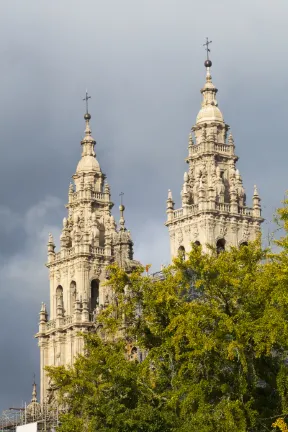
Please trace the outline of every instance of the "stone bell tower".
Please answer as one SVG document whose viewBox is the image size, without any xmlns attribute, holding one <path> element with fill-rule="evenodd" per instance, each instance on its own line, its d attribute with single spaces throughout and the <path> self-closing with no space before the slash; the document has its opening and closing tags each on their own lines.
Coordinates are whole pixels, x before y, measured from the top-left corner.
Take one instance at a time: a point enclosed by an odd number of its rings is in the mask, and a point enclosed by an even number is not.
<svg viewBox="0 0 288 432">
<path fill-rule="evenodd" d="M 40 349 L 40 360 L 41 402 L 51 402 L 53 398 L 53 389 L 47 378 L 44 366 L 70 365 L 76 355 L 83 352 L 83 340 L 79 333 L 93 330 L 97 324 L 97 312 L 108 304 L 111 298 L 109 287 L 105 285 L 107 278 L 106 266 L 112 263 L 116 262 L 128 272 L 140 263 L 133 260 L 133 243 L 129 231 L 125 228 L 124 213 L 125 209 L 121 202 L 120 211 L 120 225 L 119 230 L 111 213 L 113 205 L 111 199 L 110 188 L 97 160 L 94 149 L 96 142 L 91 134 L 90 123 L 91 117 L 87 110 L 84 118 L 86 123 L 85 136 L 81 142 L 82 154 L 69 188 L 67 209 L 69 214 L 64 218 L 62 232 L 60 239 L 60 251 L 56 253 L 53 238 L 49 233 L 47 266 L 49 270 L 50 284 L 50 314 L 49 321 L 46 306 L 42 304 L 40 314 L 39 331 L 36 335 Z M 86 93 L 86 103 L 88 98 Z"/>
<path fill-rule="evenodd" d="M 255 185 L 254 190 L 252 207 L 246 206 L 246 197 L 239 171 L 236 167 L 237 157 L 235 153 L 235 145 L 231 132 L 228 136 L 229 126 L 225 123 L 216 99 L 217 89 L 212 82 L 210 71 L 212 63 L 208 56 L 209 49 L 207 45 L 206 76 L 206 82 L 201 91 L 203 98 L 202 105 L 196 119 L 196 124 L 192 128 L 189 137 L 188 156 L 186 160 L 188 167 L 188 171 L 184 173 L 184 182 L 181 193 L 182 207 L 175 210 L 171 191 L 169 189 L 166 209 L 167 217 L 166 225 L 169 231 L 171 258 L 177 256 L 179 252 L 185 253 L 191 250 L 191 243 L 201 244 L 204 251 L 207 251 L 207 244 L 216 246 L 219 251 L 232 246 L 239 246 L 255 239 L 260 230 L 260 225 L 263 221 L 261 214 L 260 198 Z"/>
</svg>

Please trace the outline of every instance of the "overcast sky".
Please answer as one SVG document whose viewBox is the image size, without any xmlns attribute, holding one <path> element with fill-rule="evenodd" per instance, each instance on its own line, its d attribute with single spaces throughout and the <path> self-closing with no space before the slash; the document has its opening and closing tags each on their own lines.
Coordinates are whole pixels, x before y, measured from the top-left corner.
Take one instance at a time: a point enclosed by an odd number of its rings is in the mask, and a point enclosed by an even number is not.
<svg viewBox="0 0 288 432">
<path fill-rule="evenodd" d="M 155 270 L 169 261 L 168 233 L 164 226 L 167 191 L 171 187 L 177 207 L 179 203 L 190 128 L 194 123 L 201 104 L 200 90 L 205 80 L 203 44 L 206 36 L 213 40 L 211 50 L 213 83 L 219 88 L 218 101 L 226 122 L 231 126 L 240 160 L 238 164 L 250 201 L 254 184 L 258 185 L 262 200 L 264 217 L 269 221 L 288 187 L 287 168 L 287 28 L 288 0 L 217 0 L 196 1 L 192 0 L 52 0 L 48 1 L 26 0 L 1 1 L 0 18 L 0 198 L 0 410 L 29 401 L 34 371 L 39 376 L 39 356 L 37 342 L 33 337 L 37 331 L 40 303 L 49 299 L 48 273 L 45 267 L 48 232 L 52 232 L 58 240 L 67 201 L 68 187 L 81 153 L 80 142 L 84 129 L 84 98 L 86 87 L 92 96 L 90 107 L 92 132 L 97 141 L 96 151 L 98 160 L 111 186 L 116 218 L 120 192 L 125 191 L 126 221 L 135 241 L 135 258 L 145 263 L 152 263 Z"/>
</svg>

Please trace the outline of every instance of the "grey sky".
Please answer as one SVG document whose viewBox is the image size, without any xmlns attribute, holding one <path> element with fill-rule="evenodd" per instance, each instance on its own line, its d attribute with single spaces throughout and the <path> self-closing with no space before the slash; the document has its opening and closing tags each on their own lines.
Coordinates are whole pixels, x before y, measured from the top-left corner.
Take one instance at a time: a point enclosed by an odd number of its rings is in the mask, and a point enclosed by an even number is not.
<svg viewBox="0 0 288 432">
<path fill-rule="evenodd" d="M 218 101 L 226 121 L 231 127 L 240 159 L 239 168 L 250 200 L 255 182 L 262 198 L 265 217 L 269 220 L 282 199 L 287 186 L 287 35 L 288 0 L 241 0 L 207 0 L 203 2 L 191 0 L 64 0 L 59 1 L 15 0 L 0 3 L 0 142 L 1 148 L 0 173 L 0 410 L 30 399 L 33 373 L 39 370 L 38 344 L 32 337 L 37 330 L 40 302 L 48 299 L 48 274 L 44 266 L 48 231 L 58 237 L 65 211 L 69 182 L 80 156 L 80 142 L 84 128 L 84 97 L 86 86 L 92 96 L 90 103 L 92 134 L 97 139 L 96 153 L 102 169 L 108 176 L 114 202 L 118 205 L 120 191 L 125 191 L 126 219 L 135 243 L 135 257 L 144 263 L 153 263 L 155 269 L 169 260 L 168 236 L 164 226 L 167 189 L 172 188 L 174 198 L 179 205 L 190 128 L 194 123 L 201 101 L 200 89 L 205 79 L 203 44 L 207 35 L 212 41 L 213 81 L 219 90 Z"/>
</svg>

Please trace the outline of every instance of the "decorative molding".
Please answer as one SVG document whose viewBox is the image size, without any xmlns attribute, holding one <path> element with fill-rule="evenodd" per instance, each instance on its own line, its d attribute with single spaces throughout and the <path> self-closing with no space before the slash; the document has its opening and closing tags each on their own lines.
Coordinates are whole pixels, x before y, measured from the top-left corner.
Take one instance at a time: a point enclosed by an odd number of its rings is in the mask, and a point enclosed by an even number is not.
<svg viewBox="0 0 288 432">
<path fill-rule="evenodd" d="M 93 275 L 97 278 L 99 278 L 101 274 L 102 270 L 100 266 L 99 267 L 99 263 L 98 263 L 94 265 L 93 270 Z"/>
<path fill-rule="evenodd" d="M 72 278 L 75 274 L 75 269 L 74 265 L 71 265 L 69 271 L 70 269 L 70 275 Z"/>
<path fill-rule="evenodd" d="M 58 269 L 55 273 L 55 275 L 57 283 L 59 283 L 61 278 L 61 274 L 59 270 Z"/>
<path fill-rule="evenodd" d="M 179 244 L 181 244 L 183 240 L 183 234 L 181 229 L 179 228 L 177 231 L 177 240 Z"/>
</svg>

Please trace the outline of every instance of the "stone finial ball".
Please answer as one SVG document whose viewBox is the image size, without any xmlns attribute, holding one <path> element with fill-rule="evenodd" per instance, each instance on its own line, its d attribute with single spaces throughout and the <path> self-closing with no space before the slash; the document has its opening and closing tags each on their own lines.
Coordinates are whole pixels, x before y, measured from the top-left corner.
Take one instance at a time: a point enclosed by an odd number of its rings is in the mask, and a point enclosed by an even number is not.
<svg viewBox="0 0 288 432">
<path fill-rule="evenodd" d="M 212 61 L 210 60 L 206 60 L 204 63 L 205 67 L 207 68 L 212 66 Z"/>
<path fill-rule="evenodd" d="M 122 213 L 125 209 L 125 206 L 121 204 L 119 207 L 119 209 Z"/>
<path fill-rule="evenodd" d="M 85 121 L 86 120 L 90 120 L 91 119 L 91 115 L 88 113 L 87 112 L 84 116 Z"/>
</svg>

